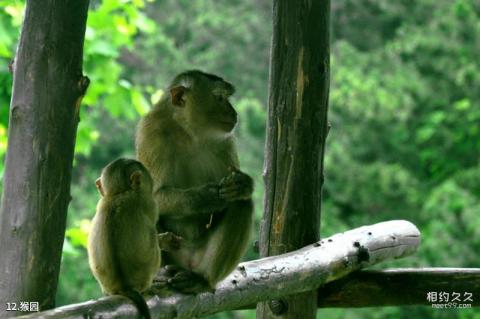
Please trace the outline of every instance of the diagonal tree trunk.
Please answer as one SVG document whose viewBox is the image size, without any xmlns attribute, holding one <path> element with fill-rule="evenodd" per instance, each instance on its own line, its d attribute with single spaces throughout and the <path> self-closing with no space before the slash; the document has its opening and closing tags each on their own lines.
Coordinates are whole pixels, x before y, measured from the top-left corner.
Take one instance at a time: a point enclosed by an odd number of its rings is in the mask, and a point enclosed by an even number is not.
<svg viewBox="0 0 480 319">
<path fill-rule="evenodd" d="M 267 141 L 265 151 L 265 210 L 260 237 L 261 257 L 276 255 L 291 251 L 319 240 L 321 192 L 323 181 L 323 159 L 325 140 L 327 132 L 327 112 L 329 88 L 329 22 L 330 0 L 312 1 L 308 0 L 290 1 L 275 0 L 273 11 L 273 35 L 271 51 L 269 107 L 267 129 Z M 311 291 L 283 299 L 260 304 L 257 309 L 257 318 L 315 318 L 317 306 L 316 291 Z"/>
<path fill-rule="evenodd" d="M 45 0 L 41 1 L 29 0 L 26 5 L 25 19 L 14 65 L 14 80 L 9 122 L 8 145 L 0 221 L 0 250 L 2 254 L 0 261 L 0 317 L 5 318 L 19 313 L 5 311 L 6 303 L 39 302 L 40 308 L 47 309 L 54 306 L 66 220 L 67 209 L 70 199 L 70 183 L 76 132 L 79 116 L 79 105 L 88 85 L 88 78 L 82 76 L 82 66 L 83 46 L 89 0 Z"/>
</svg>

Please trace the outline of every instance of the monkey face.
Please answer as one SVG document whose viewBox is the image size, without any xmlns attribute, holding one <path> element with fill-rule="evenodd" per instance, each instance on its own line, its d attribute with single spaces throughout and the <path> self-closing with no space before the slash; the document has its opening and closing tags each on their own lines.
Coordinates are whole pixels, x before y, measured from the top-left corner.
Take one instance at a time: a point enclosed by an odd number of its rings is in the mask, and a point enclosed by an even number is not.
<svg viewBox="0 0 480 319">
<path fill-rule="evenodd" d="M 212 101 L 213 107 L 212 113 L 213 117 L 212 120 L 212 124 L 216 127 L 221 131 L 227 133 L 231 132 L 234 128 L 237 122 L 237 113 L 231 104 L 226 96 L 222 95 L 214 95 L 213 103 Z"/>
<path fill-rule="evenodd" d="M 189 71 L 180 75 L 176 81 L 178 84 L 171 86 L 170 91 L 172 105 L 175 107 L 176 114 L 183 119 L 182 124 L 198 136 L 223 136 L 232 132 L 237 122 L 237 113 L 228 100 L 235 90 L 234 86 L 217 76 L 199 71 Z"/>
<path fill-rule="evenodd" d="M 233 93 L 225 89 L 224 82 L 217 82 L 193 93 L 190 100 L 191 114 L 191 121 L 194 121 L 200 124 L 202 128 L 215 135 L 224 135 L 232 132 L 237 123 L 237 113 L 229 101 L 229 96 Z"/>
<path fill-rule="evenodd" d="M 181 116 L 186 120 L 184 124 L 198 136 L 222 136 L 231 133 L 237 124 L 237 113 L 229 101 L 227 96 L 224 92 L 220 93 L 209 90 L 192 90 L 188 89 L 183 95 L 176 108 L 176 112 L 182 114 Z"/>
</svg>

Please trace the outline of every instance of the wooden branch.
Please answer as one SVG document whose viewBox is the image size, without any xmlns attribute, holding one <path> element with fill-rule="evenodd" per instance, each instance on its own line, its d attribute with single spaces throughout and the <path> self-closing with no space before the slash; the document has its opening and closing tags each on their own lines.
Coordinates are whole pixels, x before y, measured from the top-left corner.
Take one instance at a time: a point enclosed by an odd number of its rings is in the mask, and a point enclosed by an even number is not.
<svg viewBox="0 0 480 319">
<path fill-rule="evenodd" d="M 318 307 L 324 308 L 381 307 L 385 306 L 432 305 L 427 299 L 427 293 L 432 292 L 439 294 L 443 292 L 449 293 L 450 301 L 453 297 L 453 292 L 460 293 L 462 300 L 471 292 L 473 302 L 467 301 L 463 302 L 453 301 L 458 304 L 463 303 L 469 304 L 473 307 L 480 307 L 480 301 L 479 295 L 480 289 L 480 268 L 398 268 L 382 270 L 366 270 L 354 272 L 344 277 L 321 286 L 318 290 Z M 256 305 L 252 304 L 238 309 L 255 309 Z"/>
<path fill-rule="evenodd" d="M 0 218 L 0 310 L 0 319 L 14 314 L 6 311 L 7 303 L 38 302 L 43 310 L 54 307 L 66 222 L 67 210 L 70 199 L 70 184 L 80 101 L 86 90 L 89 82 L 82 74 L 83 47 L 89 0 L 39 1 L 26 1 L 25 17 L 16 56 L 12 65 L 13 77 L 13 87 L 9 118 L 8 141 Z"/>
<path fill-rule="evenodd" d="M 199 317 L 223 311 L 236 309 L 263 301 L 316 289 L 321 285 L 339 278 L 362 267 L 369 266 L 385 260 L 404 257 L 416 251 L 420 241 L 420 233 L 414 225 L 406 221 L 390 221 L 351 230 L 331 237 L 293 252 L 277 256 L 269 257 L 240 264 L 237 269 L 218 285 L 215 293 L 203 293 L 195 296 L 177 294 L 163 298 L 155 296 L 147 299 L 154 318 L 186 318 Z M 41 313 L 36 313 L 24 318 L 131 318 L 137 316 L 137 310 L 122 297 L 115 296 L 59 308 Z"/>
<path fill-rule="evenodd" d="M 462 302 L 454 301 L 458 304 L 465 303 L 474 306 L 480 306 L 480 268 L 410 268 L 406 269 L 394 269 L 379 271 L 362 271 L 353 273 L 341 279 L 327 284 L 319 289 L 319 298 L 318 303 L 319 307 L 370 307 L 412 305 L 432 305 L 427 299 L 428 292 L 444 292 L 448 293 L 451 301 L 453 292 L 460 293 L 462 301 L 465 293 L 473 293 L 472 302 Z"/>
</svg>

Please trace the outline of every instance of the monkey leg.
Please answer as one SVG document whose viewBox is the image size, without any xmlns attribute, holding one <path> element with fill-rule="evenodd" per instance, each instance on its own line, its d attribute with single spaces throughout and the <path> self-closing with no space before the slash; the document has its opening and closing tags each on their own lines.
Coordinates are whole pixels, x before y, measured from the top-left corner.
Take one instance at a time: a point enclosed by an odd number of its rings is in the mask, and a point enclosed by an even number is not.
<svg viewBox="0 0 480 319">
<path fill-rule="evenodd" d="M 212 287 L 219 281 L 228 275 L 236 266 L 244 254 L 248 245 L 252 229 L 253 215 L 253 202 L 249 200 L 230 202 L 223 219 L 218 226 L 213 232 L 209 240 L 204 253 L 195 270 L 198 273 L 202 274 Z"/>
<path fill-rule="evenodd" d="M 251 200 L 243 200 L 229 203 L 227 210 L 222 219 L 212 230 L 204 246 L 193 252 L 190 265 L 190 271 L 186 270 L 181 271 L 168 280 L 169 285 L 175 289 L 185 292 L 193 293 L 208 290 L 214 288 L 217 283 L 231 272 L 239 262 L 247 247 L 251 232 L 253 217 L 253 204 Z"/>
</svg>

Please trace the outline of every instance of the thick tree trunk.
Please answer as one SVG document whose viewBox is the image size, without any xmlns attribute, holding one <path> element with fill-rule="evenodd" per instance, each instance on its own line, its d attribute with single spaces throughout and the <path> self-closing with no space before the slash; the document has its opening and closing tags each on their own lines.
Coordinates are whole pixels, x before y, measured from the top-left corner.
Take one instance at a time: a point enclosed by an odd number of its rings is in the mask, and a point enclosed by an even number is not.
<svg viewBox="0 0 480 319">
<path fill-rule="evenodd" d="M 321 193 L 323 181 L 323 159 L 325 140 L 327 132 L 327 112 L 329 88 L 329 22 L 330 0 L 309 1 L 311 0 L 287 1 L 274 0 L 273 13 L 273 35 L 271 53 L 270 78 L 270 91 L 264 168 L 266 192 L 265 209 L 260 236 L 260 248 L 261 256 L 270 256 L 285 253 L 319 240 Z M 257 318 L 315 318 L 317 294 L 313 291 L 280 300 L 259 304 L 257 310 Z"/>
<path fill-rule="evenodd" d="M 161 298 L 154 296 L 147 299 L 154 318 L 169 319 L 183 319 L 196 318 L 223 311 L 236 309 L 254 304 L 258 302 L 304 292 L 315 290 L 321 285 L 339 278 L 355 270 L 384 261 L 407 256 L 415 252 L 420 242 L 420 233 L 414 225 L 405 221 L 390 221 L 351 230 L 331 237 L 298 250 L 282 255 L 269 257 L 240 264 L 228 277 L 218 284 L 214 293 L 208 292 L 195 295 L 182 295 L 178 294 Z M 114 296 L 79 304 L 62 307 L 42 313 L 30 315 L 26 318 L 68 318 L 72 319 L 91 318 L 128 318 L 139 317 L 135 307 L 123 297 Z"/>
<path fill-rule="evenodd" d="M 40 309 L 53 308 L 58 278 L 68 204 L 70 200 L 70 185 L 72 164 L 80 101 L 88 85 L 88 79 L 82 76 L 82 54 L 89 0 L 39 1 L 31 0 L 27 3 L 24 23 L 14 65 L 14 80 L 8 136 L 8 145 L 0 221 L 0 318 L 8 317 L 20 314 L 6 311 L 6 303 L 39 302 Z"/>
</svg>

